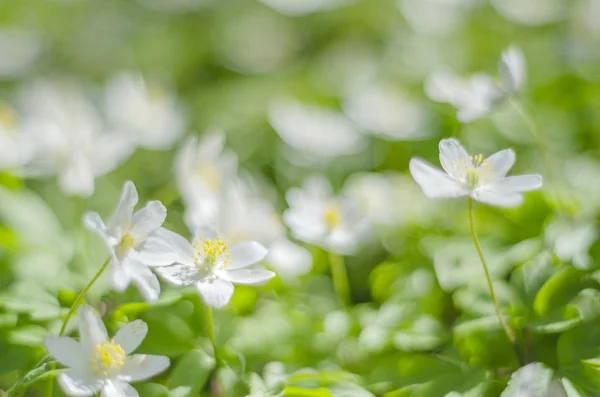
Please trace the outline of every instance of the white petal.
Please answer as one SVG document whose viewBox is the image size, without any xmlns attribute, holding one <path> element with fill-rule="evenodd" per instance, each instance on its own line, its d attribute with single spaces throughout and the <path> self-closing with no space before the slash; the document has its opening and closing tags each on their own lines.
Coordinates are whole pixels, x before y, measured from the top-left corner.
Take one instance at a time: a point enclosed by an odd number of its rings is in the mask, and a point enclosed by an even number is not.
<svg viewBox="0 0 600 397">
<path fill-rule="evenodd" d="M 451 176 L 455 178 L 457 176 L 455 172 L 456 168 L 455 165 L 461 163 L 461 162 L 468 165 L 472 164 L 469 158 L 469 154 L 457 139 L 452 138 L 448 139 L 442 139 L 439 144 L 439 157 L 442 168 Z"/>
<path fill-rule="evenodd" d="M 160 294 L 160 284 L 157 278 L 147 266 L 134 260 L 127 260 L 124 264 L 124 268 L 131 279 L 131 281 L 137 288 L 143 297 L 148 302 L 153 302 L 157 300 Z"/>
<path fill-rule="evenodd" d="M 97 212 L 89 211 L 84 214 L 83 218 L 83 222 L 86 227 L 90 230 L 92 230 L 98 233 L 104 237 L 106 233 L 106 226 L 100 216 Z"/>
<path fill-rule="evenodd" d="M 412 158 L 409 163 L 410 173 L 421 188 L 426 197 L 433 198 L 447 198 L 464 196 L 468 194 L 468 190 L 458 183 L 448 175 L 420 158 Z"/>
<path fill-rule="evenodd" d="M 100 388 L 100 384 L 96 382 L 89 384 L 75 377 L 71 377 L 69 373 L 63 373 L 58 376 L 58 382 L 60 386 L 64 392 L 67 396 L 78 397 L 83 397 L 94 396 L 98 392 Z"/>
<path fill-rule="evenodd" d="M 234 287 L 232 283 L 226 280 L 216 279 L 211 282 L 207 281 L 199 282 L 196 285 L 197 289 L 205 304 L 215 308 L 221 308 L 227 305 L 234 291 Z"/>
<path fill-rule="evenodd" d="M 92 307 L 85 305 L 81 305 L 78 309 L 78 317 L 80 341 L 84 354 L 92 350 L 95 346 L 104 342 L 108 339 L 108 336 L 106 328 L 102 320 Z"/>
<path fill-rule="evenodd" d="M 159 201 L 152 201 L 147 203 L 145 207 L 138 211 L 133 215 L 131 231 L 136 241 L 142 240 L 158 229 L 165 221 L 167 213 L 166 207 Z"/>
<path fill-rule="evenodd" d="M 138 251 L 139 260 L 146 265 L 151 267 L 166 266 L 177 262 L 179 257 L 175 251 L 175 248 L 163 239 L 158 237 L 153 232 L 143 244 Z"/>
<path fill-rule="evenodd" d="M 118 206 L 115 210 L 113 215 L 107 226 L 110 231 L 113 231 L 119 227 L 128 226 L 131 224 L 134 208 L 138 201 L 138 194 L 134 184 L 130 181 L 126 181 L 124 185 Z"/>
<path fill-rule="evenodd" d="M 523 195 L 519 193 L 501 193 L 495 190 L 489 190 L 485 188 L 481 188 L 474 191 L 471 195 L 474 200 L 495 206 L 504 207 L 508 208 L 515 207 L 519 205 L 523 202 Z"/>
<path fill-rule="evenodd" d="M 137 390 L 127 383 L 123 381 L 117 380 L 110 380 L 105 383 L 102 389 L 102 397 L 139 397 Z"/>
<path fill-rule="evenodd" d="M 292 278 L 307 273 L 311 270 L 313 263 L 313 258 L 309 251 L 305 248 L 288 240 L 287 238 L 283 238 L 276 241 L 269 246 L 268 261 L 280 277 L 287 278 Z"/>
<path fill-rule="evenodd" d="M 197 278 L 195 277 L 198 272 L 198 268 L 194 266 L 187 265 L 181 264 L 175 264 L 175 265 L 160 267 L 155 268 L 156 273 L 163 279 L 168 283 L 173 285 L 180 286 L 187 286 L 193 284 L 197 282 Z"/>
<path fill-rule="evenodd" d="M 230 259 L 231 261 L 228 266 L 228 269 L 237 269 L 254 264 L 264 259 L 268 252 L 266 248 L 259 243 L 254 241 L 250 242 L 244 242 L 233 246 L 230 250 Z"/>
<path fill-rule="evenodd" d="M 170 364 L 169 358 L 165 356 L 137 354 L 136 355 L 128 356 L 125 362 L 125 364 L 119 376 L 131 382 L 140 381 L 148 379 L 162 372 L 168 368 Z"/>
<path fill-rule="evenodd" d="M 226 276 L 232 283 L 250 285 L 263 283 L 269 280 L 275 276 L 274 272 L 266 270 L 254 269 L 241 269 L 237 270 L 226 270 L 225 272 Z"/>
<path fill-rule="evenodd" d="M 147 333 L 148 329 L 147 324 L 143 321 L 138 319 L 133 321 L 126 324 L 117 331 L 114 338 L 115 342 L 122 347 L 126 354 L 130 354 L 132 352 L 141 344 Z"/>
<path fill-rule="evenodd" d="M 129 275 L 125 270 L 118 259 L 113 257 L 111 262 L 112 276 L 113 286 L 117 292 L 124 292 L 129 285 L 131 281 L 131 277 Z"/>
<path fill-rule="evenodd" d="M 485 185 L 485 189 L 496 191 L 502 193 L 517 193 L 530 191 L 538 189 L 542 187 L 542 177 L 539 175 L 532 174 L 530 175 L 526 175 L 510 176 L 495 182 Z"/>
<path fill-rule="evenodd" d="M 526 77 L 526 62 L 523 54 L 521 50 L 515 47 L 510 47 L 503 52 L 499 64 L 500 83 L 503 90 L 509 94 L 517 93 L 522 88 L 525 83 Z"/>
<path fill-rule="evenodd" d="M 161 239 L 171 246 L 174 250 L 177 256 L 176 262 L 184 264 L 193 264 L 193 250 L 192 246 L 188 240 L 182 236 L 178 234 L 162 227 L 153 233 L 152 237 L 156 238 Z"/>
<path fill-rule="evenodd" d="M 493 167 L 494 173 L 494 180 L 500 179 L 505 177 L 508 172 L 514 164 L 515 160 L 515 152 L 511 149 L 507 149 L 500 151 L 493 154 L 486 159 L 484 164 L 489 164 Z"/>
<path fill-rule="evenodd" d="M 59 184 L 63 192 L 68 195 L 75 195 L 85 197 L 90 197 L 94 190 L 94 176 L 92 172 L 90 163 L 86 156 L 82 153 L 75 153 L 70 158 L 66 167 L 59 175 Z"/>
<path fill-rule="evenodd" d="M 196 231 L 194 237 L 194 239 L 202 238 L 203 239 L 214 240 L 217 236 L 215 229 L 207 225 L 201 225 Z"/>
<path fill-rule="evenodd" d="M 48 335 L 45 339 L 45 346 L 49 354 L 55 358 L 59 362 L 63 365 L 69 367 L 77 368 L 82 365 L 83 355 L 81 345 L 73 339 L 69 337 L 52 335 Z"/>
</svg>

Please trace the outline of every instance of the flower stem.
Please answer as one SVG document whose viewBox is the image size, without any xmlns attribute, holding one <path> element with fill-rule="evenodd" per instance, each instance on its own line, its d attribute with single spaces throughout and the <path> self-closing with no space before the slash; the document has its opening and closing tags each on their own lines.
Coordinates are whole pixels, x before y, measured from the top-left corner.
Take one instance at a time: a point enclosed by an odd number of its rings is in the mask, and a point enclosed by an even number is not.
<svg viewBox="0 0 600 397">
<path fill-rule="evenodd" d="M 473 240 L 479 257 L 484 270 L 485 275 L 490 294 L 496 315 L 504 331 L 512 346 L 516 356 L 521 365 L 523 364 L 517 345 L 515 335 L 501 314 L 495 293 L 489 269 L 485 260 L 479 240 L 475 229 L 473 205 L 473 199 L 469 197 L 469 213 L 470 229 Z"/>
<path fill-rule="evenodd" d="M 206 319 L 209 338 L 213 347 L 215 363 L 215 370 L 219 369 L 220 364 L 217 347 L 214 329 L 213 312 L 212 307 L 206 305 Z"/>
<path fill-rule="evenodd" d="M 350 291 L 347 273 L 343 257 L 333 252 L 329 251 L 329 259 L 330 263 L 334 289 L 336 294 L 341 301 L 346 305 L 350 304 L 351 300 Z"/>
<path fill-rule="evenodd" d="M 93 285 L 99 278 L 103 273 L 110 263 L 112 258 L 109 256 L 95 275 L 90 281 L 78 295 L 75 299 L 70 308 L 64 320 L 58 335 L 62 336 L 66 330 L 67 325 L 70 318 L 75 312 L 77 308 L 80 304 L 84 297 Z M 47 397 L 51 397 L 53 394 L 54 379 L 49 379 L 46 386 L 45 395 Z M 55 368 L 54 364 L 51 365 L 51 371 Z"/>
</svg>

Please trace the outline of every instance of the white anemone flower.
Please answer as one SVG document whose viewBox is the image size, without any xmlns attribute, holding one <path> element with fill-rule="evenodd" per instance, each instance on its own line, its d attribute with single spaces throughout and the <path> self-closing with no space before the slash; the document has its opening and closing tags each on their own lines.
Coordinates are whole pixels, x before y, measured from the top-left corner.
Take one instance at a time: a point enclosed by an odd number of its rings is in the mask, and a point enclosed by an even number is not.
<svg viewBox="0 0 600 397">
<path fill-rule="evenodd" d="M 8 106 L 0 103 L 0 169 L 8 169 L 21 166 L 27 162 L 32 157 L 34 145 L 30 136 L 22 131 L 18 121 L 16 113 Z"/>
<path fill-rule="evenodd" d="M 191 243 L 181 236 L 163 228 L 158 234 L 167 241 L 177 250 L 178 256 L 176 263 L 171 266 L 156 268 L 157 273 L 168 283 L 179 286 L 195 285 L 199 294 L 206 305 L 216 308 L 221 308 L 228 304 L 234 291 L 234 284 L 253 285 L 262 284 L 276 275 L 272 271 L 260 269 L 248 269 L 248 267 L 264 259 L 267 254 L 267 249 L 257 242 L 243 242 L 230 247 L 222 240 L 211 227 L 202 227 L 197 230 L 194 238 Z"/>
<path fill-rule="evenodd" d="M 23 172 L 26 177 L 39 177 L 57 175 L 60 188 L 67 195 L 89 197 L 94 192 L 95 178 L 111 171 L 127 159 L 135 149 L 135 143 L 129 135 L 107 132 L 96 110 L 83 91 L 74 85 L 64 86 L 44 81 L 38 81 L 25 88 L 20 97 L 23 119 L 23 130 L 34 144 L 34 155 L 24 167 Z"/>
<path fill-rule="evenodd" d="M 344 193 L 338 197 L 334 196 L 331 186 L 325 176 L 314 176 L 307 179 L 301 188 L 292 188 L 286 194 L 286 198 L 290 207 L 284 212 L 283 217 L 285 222 L 291 230 L 293 235 L 300 240 L 317 245 L 339 254 L 352 254 L 369 234 L 370 226 L 366 218 L 360 215 L 359 207 L 350 195 Z"/>
<path fill-rule="evenodd" d="M 536 174 L 513 176 L 506 176 L 515 161 L 515 152 L 510 149 L 505 149 L 485 158 L 480 154 L 471 156 L 456 138 L 441 140 L 439 144 L 439 156 L 443 171 L 437 168 L 420 158 L 411 158 L 409 165 L 410 173 L 421 188 L 424 194 L 430 198 L 446 198 L 468 196 L 477 201 L 500 207 L 514 207 L 520 205 L 523 201 L 523 193 L 541 188 L 542 184 L 542 177 Z"/>
<path fill-rule="evenodd" d="M 466 80 L 448 71 L 434 73 L 425 82 L 425 93 L 433 101 L 450 104 L 457 108 L 457 117 L 459 121 L 467 123 L 485 116 L 493 109 L 496 104 L 509 97 L 518 93 L 522 90 L 526 80 L 526 63 L 522 51 L 516 47 L 511 46 L 502 53 L 498 66 L 499 82 L 486 73 L 475 73 Z"/>
<path fill-rule="evenodd" d="M 184 114 L 175 95 L 161 87 L 147 82 L 140 74 L 122 73 L 112 78 L 106 86 L 105 105 L 108 119 L 115 130 L 123 134 L 135 136 L 140 146 L 150 149 L 169 149 L 183 135 L 186 123 Z"/>
<path fill-rule="evenodd" d="M 95 212 L 89 212 L 84 215 L 84 223 L 90 229 L 98 233 L 105 241 L 111 252 L 111 262 L 114 287 L 119 291 L 123 291 L 132 283 L 136 286 L 144 298 L 148 301 L 156 301 L 160 293 L 160 285 L 157 278 L 148 267 L 164 266 L 172 264 L 178 258 L 174 249 L 160 238 L 157 233 L 166 218 L 167 210 L 160 201 L 149 201 L 144 208 L 134 213 L 134 208 L 138 201 L 138 194 L 134 184 L 128 180 L 124 185 L 120 201 L 108 223 L 104 223 L 99 214 Z"/>
<path fill-rule="evenodd" d="M 227 185 L 234 179 L 237 171 L 237 157 L 235 153 L 225 149 L 225 133 L 219 129 L 210 129 L 199 139 L 193 136 L 186 140 L 177 154 L 175 170 L 177 185 L 186 208 L 186 223 L 194 229 L 201 224 L 215 224 L 222 199 L 222 193 Z"/>
<path fill-rule="evenodd" d="M 113 338 L 109 339 L 106 328 L 100 317 L 90 306 L 82 305 L 78 309 L 79 334 L 80 338 L 79 342 L 69 337 L 50 335 L 45 338 L 45 345 L 49 353 L 61 364 L 69 368 L 58 376 L 58 382 L 67 396 L 82 397 L 93 396 L 100 392 L 103 397 L 136 397 L 140 395 L 129 383 L 146 380 L 164 371 L 170 364 L 168 357 L 156 355 L 131 354 L 141 343 L 146 336 L 148 328 L 146 323 L 141 320 L 136 320 L 128 323 L 119 329 Z"/>
</svg>

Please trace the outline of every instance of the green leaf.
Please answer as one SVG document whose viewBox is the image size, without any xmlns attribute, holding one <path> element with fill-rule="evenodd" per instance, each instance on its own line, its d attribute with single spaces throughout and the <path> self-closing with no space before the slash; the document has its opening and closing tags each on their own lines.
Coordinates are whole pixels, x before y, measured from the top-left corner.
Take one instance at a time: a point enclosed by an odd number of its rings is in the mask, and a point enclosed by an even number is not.
<svg viewBox="0 0 600 397">
<path fill-rule="evenodd" d="M 567 266 L 552 276 L 542 287 L 537 294 L 534 303 L 534 310 L 537 315 L 541 317 L 548 314 L 557 308 L 565 305 L 571 301 L 579 292 L 585 288 L 594 286 L 593 281 L 585 279 L 586 273 L 569 266 Z"/>
<path fill-rule="evenodd" d="M 188 392 L 185 396 L 195 396 L 205 385 L 215 365 L 215 360 L 203 350 L 192 350 L 180 359 L 175 366 L 167 382 L 168 389 L 173 389 L 184 386 L 188 388 Z"/>
<path fill-rule="evenodd" d="M 445 329 L 441 323 L 431 316 L 423 315 L 411 322 L 410 326 L 405 329 L 393 333 L 392 338 L 392 342 L 397 349 L 408 351 L 415 351 L 432 350 L 444 343 L 448 336 Z"/>
<path fill-rule="evenodd" d="M 170 397 L 170 393 L 169 389 L 162 385 L 154 383 L 146 383 L 142 384 L 136 384 L 135 386 L 140 396 L 149 397 Z"/>
<path fill-rule="evenodd" d="M 306 389 L 295 387 L 289 386 L 284 388 L 283 393 L 284 397 L 333 397 L 332 393 L 326 388 L 322 387 L 314 389 Z"/>
</svg>

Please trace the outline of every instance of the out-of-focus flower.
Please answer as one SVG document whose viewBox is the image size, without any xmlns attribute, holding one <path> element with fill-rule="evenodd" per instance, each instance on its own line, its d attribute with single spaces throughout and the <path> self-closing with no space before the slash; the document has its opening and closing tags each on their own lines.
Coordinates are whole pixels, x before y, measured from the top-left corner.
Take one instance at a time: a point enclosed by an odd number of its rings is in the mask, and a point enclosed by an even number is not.
<svg viewBox="0 0 600 397">
<path fill-rule="evenodd" d="M 388 88 L 374 84 L 358 84 L 350 88 L 343 105 L 345 113 L 355 122 L 371 134 L 390 140 L 407 140 L 418 139 L 428 136 L 427 131 L 424 127 L 428 117 L 422 106 L 403 95 Z"/>
<path fill-rule="evenodd" d="M 346 4 L 350 1 L 348 0 L 260 0 L 265 4 L 271 7 L 281 13 L 290 16 L 299 16 L 321 11 L 325 11 L 334 9 Z"/>
<path fill-rule="evenodd" d="M 306 106 L 294 100 L 288 99 L 281 99 L 270 104 L 269 111 L 269 120 L 272 126 L 286 144 L 295 149 L 301 151 L 309 158 L 313 158 L 317 161 L 326 162 L 335 157 L 359 153 L 366 145 L 366 140 L 353 123 L 342 114 L 331 110 L 324 109 L 314 106 Z"/>
<path fill-rule="evenodd" d="M 560 0 L 530 0 L 526 1 L 514 0 L 491 0 L 490 3 L 501 15 L 510 21 L 524 25 L 541 25 L 553 23 L 560 21 L 568 14 L 567 9 L 568 1 Z"/>
<path fill-rule="evenodd" d="M 156 268 L 159 275 L 171 284 L 180 286 L 195 285 L 199 293 L 206 305 L 217 308 L 222 308 L 228 303 L 234 291 L 234 284 L 255 285 L 264 283 L 276 275 L 272 271 L 246 268 L 264 259 L 268 251 L 260 244 L 253 241 L 236 244 L 230 248 L 217 234 L 214 230 L 208 227 L 202 227 L 197 230 L 194 239 L 191 243 L 181 236 L 162 228 L 158 235 L 176 249 L 178 257 L 174 265 Z"/>
<path fill-rule="evenodd" d="M 484 73 L 475 73 L 466 80 L 448 71 L 432 74 L 425 82 L 425 93 L 433 101 L 450 104 L 458 109 L 457 118 L 462 122 L 471 122 L 488 114 L 497 103 L 510 96 L 518 93 L 523 87 L 526 77 L 526 68 L 525 59 L 521 50 L 515 47 L 510 47 L 502 53 L 498 66 L 499 72 L 499 81 L 495 81 L 492 77 Z"/>
<path fill-rule="evenodd" d="M 130 283 L 134 284 L 147 301 L 156 301 L 160 293 L 160 285 L 157 278 L 148 267 L 171 265 L 177 258 L 177 254 L 174 248 L 158 237 L 158 232 L 166 217 L 167 210 L 160 201 L 149 201 L 145 207 L 134 213 L 134 208 L 138 201 L 138 194 L 134 184 L 128 180 L 124 185 L 120 201 L 109 222 L 105 225 L 99 214 L 94 212 L 89 212 L 84 215 L 84 223 L 90 229 L 98 233 L 105 241 L 111 253 L 111 260 L 113 283 L 117 290 L 124 291 Z"/>
<path fill-rule="evenodd" d="M 112 78 L 108 83 L 106 88 L 105 103 L 107 117 L 114 131 L 135 137 L 141 146 L 150 149 L 169 149 L 184 132 L 186 122 L 185 117 L 175 95 L 156 85 L 147 82 L 141 75 L 123 73 Z"/>
<path fill-rule="evenodd" d="M 106 328 L 101 319 L 90 306 L 83 305 L 78 308 L 78 317 L 80 341 L 76 341 L 70 337 L 50 335 L 46 337 L 45 345 L 50 355 L 54 357 L 57 361 L 68 368 L 67 372 L 58 375 L 58 381 L 65 394 L 76 397 L 90 397 L 100 393 L 105 397 L 139 397 L 138 392 L 129 383 L 145 380 L 158 374 L 167 369 L 170 363 L 168 357 L 155 355 L 131 354 L 141 343 L 147 334 L 148 326 L 141 320 L 136 320 L 127 324 L 120 328 L 113 338 L 109 340 Z"/>
<path fill-rule="evenodd" d="M 505 149 L 485 158 L 480 154 L 471 156 L 457 139 L 444 139 L 439 143 L 440 161 L 444 171 L 437 168 L 422 159 L 414 157 L 410 161 L 409 167 L 411 174 L 428 198 L 445 198 L 469 196 L 478 201 L 497 206 L 506 207 L 513 207 L 523 203 L 523 192 L 539 189 L 542 185 L 542 176 L 536 175 L 505 176 L 515 162 L 515 153 L 510 149 Z"/>
<path fill-rule="evenodd" d="M 186 222 L 193 231 L 201 224 L 209 224 L 214 225 L 217 221 L 223 192 L 235 177 L 237 170 L 237 157 L 235 153 L 225 149 L 225 134 L 220 130 L 214 129 L 206 132 L 199 141 L 194 135 L 186 140 L 177 154 L 175 171 L 177 184 L 186 208 Z"/>
<path fill-rule="evenodd" d="M 18 167 L 28 162 L 31 158 L 34 148 L 33 143 L 29 136 L 22 131 L 17 118 L 16 112 L 8 106 L 0 103 L 0 169 L 4 169 Z"/>
<path fill-rule="evenodd" d="M 53 83 L 41 81 L 32 84 L 23 90 L 20 97 L 23 119 L 22 129 L 35 145 L 34 156 L 23 168 L 24 175 L 28 177 L 37 177 L 57 174 L 60 188 L 66 195 L 90 196 L 94 190 L 94 178 L 112 170 L 122 163 L 135 149 L 135 142 L 125 135 L 116 133 L 107 133 L 95 109 L 80 89 L 70 86 L 63 87 Z"/>
<path fill-rule="evenodd" d="M 458 28 L 469 15 L 469 9 L 479 0 L 399 0 L 396 2 L 399 9 L 413 30 L 421 33 L 439 36 L 448 35 Z"/>
<path fill-rule="evenodd" d="M 283 214 L 285 223 L 289 226 L 294 236 L 302 241 L 321 246 L 326 249 L 341 254 L 352 254 L 358 247 L 369 236 L 370 226 L 367 220 L 360 216 L 357 205 L 349 195 L 345 194 L 335 197 L 328 180 L 322 176 L 313 176 L 305 181 L 302 188 L 292 188 L 286 193 L 286 198 L 290 207 Z"/>
<path fill-rule="evenodd" d="M 558 219 L 546 227 L 544 235 L 547 244 L 553 247 L 554 253 L 562 260 L 572 262 L 575 267 L 581 269 L 589 269 L 591 259 L 589 253 L 590 247 L 596 240 L 598 236 L 598 232 L 594 223 L 584 223 L 574 224 Z"/>
<path fill-rule="evenodd" d="M 9 29 L 0 29 L 0 52 L 2 56 L 0 60 L 0 79 L 10 79 L 21 75 L 28 71 L 38 58 L 41 52 L 41 40 L 34 32 L 15 28 Z"/>
</svg>

